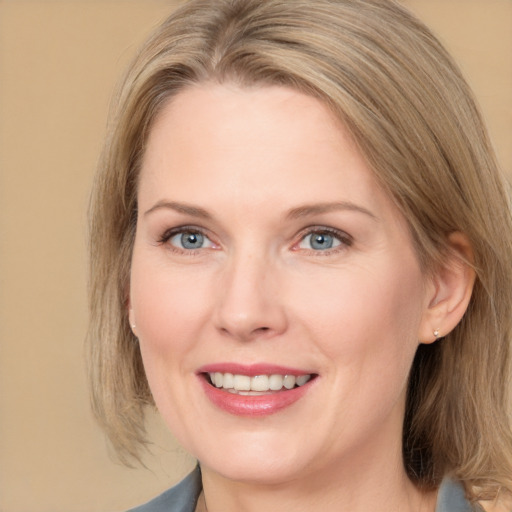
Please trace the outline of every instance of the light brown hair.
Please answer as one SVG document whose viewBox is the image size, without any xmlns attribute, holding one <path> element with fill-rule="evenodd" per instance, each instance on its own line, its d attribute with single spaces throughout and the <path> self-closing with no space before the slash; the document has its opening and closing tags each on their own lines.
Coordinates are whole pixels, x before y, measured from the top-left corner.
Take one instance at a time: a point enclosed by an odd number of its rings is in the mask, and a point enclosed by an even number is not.
<svg viewBox="0 0 512 512">
<path fill-rule="evenodd" d="M 448 235 L 456 231 L 464 233 L 471 242 L 476 281 L 468 311 L 453 332 L 432 345 L 420 345 L 411 370 L 403 435 L 404 463 L 411 479 L 424 488 L 435 488 L 447 472 L 464 482 L 471 499 L 494 497 L 501 488 L 512 493 L 512 436 L 507 408 L 507 391 L 510 385 L 510 349 L 512 329 L 512 221 L 508 196 L 483 122 L 469 88 L 454 62 L 428 28 L 393 0 L 192 0 L 176 11 L 145 44 L 127 74 L 114 102 L 109 132 L 94 187 L 90 212 L 90 301 L 91 319 L 88 343 L 94 413 L 124 461 L 139 457 L 139 447 L 145 442 L 144 409 L 152 400 L 136 339 L 129 328 L 127 314 L 130 263 L 137 213 L 137 180 L 146 141 L 154 119 L 167 100 L 189 85 L 207 81 L 234 82 L 242 86 L 277 84 L 291 87 L 320 99 L 329 106 L 349 130 L 380 184 L 388 191 L 409 223 L 419 259 L 426 273 L 438 270 L 449 252 Z"/>
</svg>

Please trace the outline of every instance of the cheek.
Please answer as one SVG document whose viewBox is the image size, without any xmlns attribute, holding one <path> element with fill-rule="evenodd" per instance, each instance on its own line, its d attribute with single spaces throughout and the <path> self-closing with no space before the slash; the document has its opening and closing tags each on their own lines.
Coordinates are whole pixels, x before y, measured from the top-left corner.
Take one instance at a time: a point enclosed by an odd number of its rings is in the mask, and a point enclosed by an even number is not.
<svg viewBox="0 0 512 512">
<path fill-rule="evenodd" d="M 183 272 L 174 272 L 156 263 L 140 262 L 134 253 L 132 266 L 130 299 L 137 327 L 137 332 L 143 363 L 150 388 L 158 408 L 174 432 L 181 429 L 179 411 L 191 400 L 183 402 L 188 395 L 187 385 L 197 366 L 197 357 L 201 335 L 208 308 L 205 280 L 192 277 L 189 272 L 186 279 Z"/>
<path fill-rule="evenodd" d="M 190 340 L 204 324 L 204 319 L 209 306 L 207 299 L 207 282 L 199 276 L 195 277 L 189 273 L 180 272 L 167 268 L 163 268 L 157 264 L 140 264 L 135 253 L 132 265 L 130 299 L 137 327 L 137 333 L 143 344 L 148 344 L 154 350 L 163 354 L 179 351 L 185 346 L 191 349 Z"/>
<path fill-rule="evenodd" d="M 132 308 L 144 366 L 150 388 L 158 408 L 173 431 L 179 432 L 183 429 L 179 412 L 190 402 L 187 386 L 194 373 L 197 360 L 193 358 L 199 349 L 198 344 L 207 306 L 204 279 L 191 278 L 190 274 L 185 278 L 182 272 L 176 272 L 161 263 L 141 258 L 135 251 L 132 263 L 130 295 L 130 303 Z"/>
<path fill-rule="evenodd" d="M 422 274 L 414 261 L 401 260 L 401 264 L 389 264 L 378 267 L 352 268 L 348 272 L 340 271 L 317 281 L 314 288 L 295 292 L 295 297 L 305 297 L 297 316 L 302 317 L 315 333 L 315 337 L 323 352 L 331 359 L 351 373 L 385 372 L 391 374 L 398 371 L 402 376 L 407 375 L 418 343 L 417 336 L 423 312 L 423 299 Z"/>
</svg>

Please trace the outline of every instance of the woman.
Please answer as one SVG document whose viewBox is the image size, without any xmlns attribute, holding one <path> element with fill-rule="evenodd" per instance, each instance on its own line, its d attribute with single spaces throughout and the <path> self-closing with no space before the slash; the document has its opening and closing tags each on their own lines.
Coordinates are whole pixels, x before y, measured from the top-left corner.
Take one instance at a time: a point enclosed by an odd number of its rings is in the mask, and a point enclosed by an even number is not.
<svg viewBox="0 0 512 512">
<path fill-rule="evenodd" d="M 179 486 L 137 510 L 217 511 L 288 510 L 413 511 L 506 510 L 512 487 L 512 439 L 507 409 L 511 323 L 512 235 L 509 201 L 483 123 L 467 86 L 454 63 L 428 29 L 395 2 L 387 0 L 191 0 L 171 16 L 144 46 L 125 78 L 114 106 L 112 126 L 96 181 L 91 211 L 91 327 L 89 339 L 94 411 L 124 461 L 138 457 L 144 442 L 144 408 L 154 403 L 175 436 L 199 460 L 199 468 Z"/>
</svg>

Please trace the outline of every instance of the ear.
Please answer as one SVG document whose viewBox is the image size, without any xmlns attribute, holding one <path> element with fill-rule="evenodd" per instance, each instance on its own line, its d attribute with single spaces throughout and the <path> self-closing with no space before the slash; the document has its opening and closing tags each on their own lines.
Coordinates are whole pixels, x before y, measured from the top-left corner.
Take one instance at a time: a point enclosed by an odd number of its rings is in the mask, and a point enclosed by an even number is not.
<svg viewBox="0 0 512 512">
<path fill-rule="evenodd" d="M 437 271 L 428 287 L 427 304 L 422 320 L 418 338 L 421 343 L 432 343 L 439 337 L 446 336 L 459 323 L 467 309 L 472 293 L 475 280 L 475 273 L 472 266 L 473 256 L 471 245 L 466 235 L 459 232 L 454 232 L 449 237 L 449 244 L 453 250 L 445 264 Z"/>
</svg>

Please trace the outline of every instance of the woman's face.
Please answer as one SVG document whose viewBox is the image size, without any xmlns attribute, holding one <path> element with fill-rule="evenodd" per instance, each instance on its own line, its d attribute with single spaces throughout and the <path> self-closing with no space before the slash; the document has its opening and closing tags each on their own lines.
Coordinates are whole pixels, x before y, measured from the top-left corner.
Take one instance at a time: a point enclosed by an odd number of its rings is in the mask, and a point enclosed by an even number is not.
<svg viewBox="0 0 512 512">
<path fill-rule="evenodd" d="M 131 273 L 130 318 L 138 336 L 147 377 L 158 408 L 174 435 L 206 468 L 226 477 L 245 481 L 280 482 L 327 470 L 360 467 L 376 457 L 401 457 L 401 433 L 407 377 L 417 345 L 432 286 L 423 278 L 404 219 L 376 182 L 346 131 L 318 100 L 284 87 L 239 88 L 233 85 L 204 84 L 184 90 L 165 106 L 151 131 L 142 167 L 138 197 L 139 210 Z"/>
</svg>

